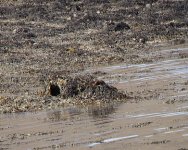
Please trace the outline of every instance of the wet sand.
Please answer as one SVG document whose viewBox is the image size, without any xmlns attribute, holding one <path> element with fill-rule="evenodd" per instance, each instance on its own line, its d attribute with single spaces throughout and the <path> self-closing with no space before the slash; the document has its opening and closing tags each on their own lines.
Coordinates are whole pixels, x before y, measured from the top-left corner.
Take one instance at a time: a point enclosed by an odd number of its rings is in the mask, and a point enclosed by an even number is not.
<svg viewBox="0 0 188 150">
<path fill-rule="evenodd" d="M 42 149 L 98 149 L 145 149 L 143 150 L 156 149 L 162 150 L 164 149 L 179 150 L 188 148 L 187 139 L 188 141 L 188 104 L 187 100 L 188 94 L 188 58 L 176 58 L 176 56 L 183 52 L 184 54 L 188 53 L 188 48 L 178 49 L 173 49 L 162 50 L 151 54 L 152 57 L 159 57 L 159 55 L 165 56 L 166 60 L 157 61 L 145 64 L 138 64 L 134 65 L 122 64 L 105 67 L 88 69 L 84 72 L 91 72 L 102 71 L 107 74 L 98 77 L 126 92 L 131 96 L 131 100 L 126 103 L 120 104 L 111 104 L 100 106 L 100 104 L 96 106 L 89 106 L 80 108 L 75 106 L 71 106 L 56 110 L 31 113 L 4 114 L 0 115 L 0 149 L 28 150 L 33 149 L 37 150 Z"/>
</svg>

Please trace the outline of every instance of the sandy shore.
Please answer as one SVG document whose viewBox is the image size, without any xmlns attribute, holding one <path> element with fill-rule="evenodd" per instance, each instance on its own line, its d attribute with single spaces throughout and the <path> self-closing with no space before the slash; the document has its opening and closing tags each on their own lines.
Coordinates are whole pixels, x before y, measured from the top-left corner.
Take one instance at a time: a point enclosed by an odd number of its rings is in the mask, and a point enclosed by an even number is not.
<svg viewBox="0 0 188 150">
<path fill-rule="evenodd" d="M 130 149 L 187 150 L 188 124 L 188 105 L 187 101 L 188 93 L 188 43 L 187 38 L 188 32 L 187 16 L 188 4 L 186 0 L 180 1 L 140 1 L 136 0 L 130 1 L 90 1 L 86 0 L 40 1 L 36 0 L 30 1 L 8 1 L 0 0 L 0 114 L 0 149 L 16 149 L 20 150 L 30 149 L 34 150 L 49 149 Z M 72 86 L 73 92 L 78 93 L 77 88 L 81 87 L 80 91 L 84 92 L 86 97 L 90 94 L 94 103 L 82 103 L 83 95 L 79 93 L 81 98 L 66 97 L 61 90 L 59 95 L 49 94 L 48 88 L 51 81 L 58 81 L 65 76 L 83 76 L 87 74 L 92 75 L 96 80 L 85 82 L 86 86 L 76 82 L 76 88 Z M 121 92 L 126 95 L 123 99 L 109 98 L 103 87 L 116 93 Z M 105 103 L 101 101 L 104 97 L 108 99 Z M 75 100 L 83 104 L 75 105 Z M 94 99 L 98 90 L 98 99 Z"/>
<path fill-rule="evenodd" d="M 0 144 L 2 149 L 55 149 L 126 149 L 155 149 L 160 150 L 164 149 L 181 150 L 187 148 L 188 124 L 187 116 L 188 118 L 188 105 L 187 101 L 188 91 L 187 68 L 188 58 L 171 58 L 165 60 L 152 63 L 131 65 L 123 64 L 88 69 L 84 72 L 104 72 L 106 73 L 97 77 L 104 80 L 107 83 L 114 86 L 130 95 L 131 99 L 125 103 L 118 103 L 116 102 L 103 105 L 99 103 L 96 105 L 89 105 L 82 107 L 70 105 L 57 109 L 32 113 L 27 113 L 5 114 L 0 116 L 1 121 L 0 128 L 1 132 L 0 139 Z M 166 58 L 168 54 L 188 53 L 188 48 L 184 47 L 179 48 L 167 49 L 158 51 L 157 54 L 161 54 L 165 53 Z"/>
</svg>

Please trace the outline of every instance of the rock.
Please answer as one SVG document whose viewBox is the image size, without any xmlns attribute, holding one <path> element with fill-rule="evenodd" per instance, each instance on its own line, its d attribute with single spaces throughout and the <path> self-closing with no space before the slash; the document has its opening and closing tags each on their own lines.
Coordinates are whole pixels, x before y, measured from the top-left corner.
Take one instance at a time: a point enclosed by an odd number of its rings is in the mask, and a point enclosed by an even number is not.
<svg viewBox="0 0 188 150">
<path fill-rule="evenodd" d="M 151 8 L 151 4 L 146 4 L 146 8 L 150 9 Z"/>
<path fill-rule="evenodd" d="M 123 22 L 121 22 L 117 24 L 114 30 L 117 31 L 125 30 L 129 30 L 130 28 L 131 27 L 127 24 Z"/>
<path fill-rule="evenodd" d="M 100 11 L 98 9 L 96 13 L 99 14 L 100 14 Z"/>
<path fill-rule="evenodd" d="M 141 43 L 145 44 L 147 40 L 147 39 L 143 37 L 144 38 L 140 38 L 139 41 Z"/>
<path fill-rule="evenodd" d="M 105 83 L 104 81 L 100 80 L 97 79 L 90 75 L 82 75 L 84 76 L 78 75 L 80 76 L 71 77 L 69 76 L 56 79 L 58 80 L 53 82 L 51 81 L 49 85 L 49 93 L 51 96 L 55 96 L 59 95 L 63 98 L 65 99 L 73 97 L 75 98 L 82 99 L 87 99 L 106 100 L 110 100 L 121 99 L 126 97 L 126 95 L 118 91 L 117 88 L 116 88 Z"/>
</svg>

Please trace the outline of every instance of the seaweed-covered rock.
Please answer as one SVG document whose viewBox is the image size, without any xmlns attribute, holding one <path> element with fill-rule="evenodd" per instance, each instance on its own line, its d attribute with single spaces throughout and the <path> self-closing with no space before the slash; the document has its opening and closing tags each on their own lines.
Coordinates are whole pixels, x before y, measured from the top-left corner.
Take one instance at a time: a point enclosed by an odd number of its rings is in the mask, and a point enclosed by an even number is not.
<svg viewBox="0 0 188 150">
<path fill-rule="evenodd" d="M 106 100 L 110 100 L 121 99 L 126 97 L 126 95 L 118 91 L 117 88 L 116 88 L 105 83 L 104 81 L 100 80 L 97 79 L 90 75 L 82 75 L 84 76 L 79 75 L 79 76 L 72 77 L 68 76 L 66 77 L 58 78 L 57 81 L 50 82 L 49 90 L 49 94 L 53 96 L 55 96 L 59 95 L 63 98 L 65 99 L 73 97 L 75 98 L 82 99 L 87 99 Z"/>
</svg>

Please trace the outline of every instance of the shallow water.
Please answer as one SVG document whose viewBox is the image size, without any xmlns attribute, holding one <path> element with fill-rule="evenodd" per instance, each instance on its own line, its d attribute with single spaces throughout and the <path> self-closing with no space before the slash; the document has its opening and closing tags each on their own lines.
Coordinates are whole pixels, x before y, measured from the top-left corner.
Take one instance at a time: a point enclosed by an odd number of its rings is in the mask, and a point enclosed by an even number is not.
<svg viewBox="0 0 188 150">
<path fill-rule="evenodd" d="M 185 58 L 181 59 L 175 59 L 158 62 L 149 64 L 131 65 L 122 64 L 119 66 L 106 67 L 98 70 L 108 73 L 106 75 L 99 78 L 115 86 L 120 89 L 128 91 L 133 91 L 139 89 L 137 88 L 143 86 L 141 87 L 145 90 L 149 90 L 160 89 L 160 86 L 164 86 L 160 90 L 167 90 L 167 93 L 165 93 L 165 97 L 171 97 L 171 99 L 175 98 L 176 97 L 185 97 L 185 99 L 188 95 L 188 91 L 187 88 L 183 88 L 187 85 L 183 86 L 180 84 L 187 82 L 188 76 L 188 58 Z M 177 84 L 176 88 L 178 88 L 182 87 L 183 90 L 180 89 L 175 92 L 170 92 L 168 93 L 169 84 Z M 92 70 L 95 71 L 97 70 Z"/>
<path fill-rule="evenodd" d="M 26 113 L 6 115 L 1 115 L 0 132 L 1 132 L 0 141 L 1 148 L 8 149 L 50 149 L 54 148 L 79 149 L 86 149 L 91 148 L 102 149 L 108 145 L 121 147 L 121 145 L 131 147 L 130 143 L 140 144 L 141 147 L 145 148 L 144 140 L 153 143 L 151 141 L 170 140 L 170 146 L 173 146 L 180 142 L 185 146 L 187 145 L 187 139 L 186 139 L 188 131 L 188 116 L 187 107 L 183 107 L 174 105 L 169 108 L 168 104 L 162 104 L 155 101 L 147 101 L 149 102 L 129 103 L 114 107 L 109 105 L 101 107 L 97 105 L 95 108 L 79 109 L 75 108 L 75 107 L 52 111 L 33 113 Z M 167 143 L 163 145 L 169 144 Z"/>
</svg>

